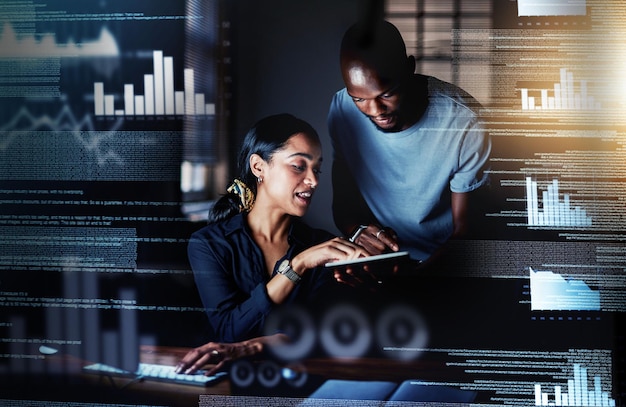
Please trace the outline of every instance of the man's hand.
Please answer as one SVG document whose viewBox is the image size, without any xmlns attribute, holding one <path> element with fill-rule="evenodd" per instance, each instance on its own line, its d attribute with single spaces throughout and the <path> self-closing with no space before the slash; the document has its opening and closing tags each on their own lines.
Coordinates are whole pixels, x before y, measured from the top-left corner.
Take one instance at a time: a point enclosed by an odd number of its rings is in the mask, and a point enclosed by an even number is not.
<svg viewBox="0 0 626 407">
<path fill-rule="evenodd" d="M 375 224 L 369 224 L 353 241 L 364 248 L 370 255 L 374 255 L 381 254 L 389 250 L 398 252 L 399 248 L 397 241 L 397 234 L 390 228 L 384 228 Z"/>
</svg>

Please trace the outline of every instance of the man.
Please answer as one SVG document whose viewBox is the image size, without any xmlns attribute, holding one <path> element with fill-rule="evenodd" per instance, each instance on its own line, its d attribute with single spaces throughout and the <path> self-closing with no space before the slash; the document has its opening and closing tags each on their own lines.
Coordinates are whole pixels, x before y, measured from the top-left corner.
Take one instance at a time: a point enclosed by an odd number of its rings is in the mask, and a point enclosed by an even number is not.
<svg viewBox="0 0 626 407">
<path fill-rule="evenodd" d="M 491 144 L 478 115 L 479 103 L 461 89 L 432 77 L 415 74 L 415 59 L 406 55 L 406 48 L 400 33 L 392 24 L 382 20 L 374 23 L 356 23 L 343 36 L 340 53 L 341 72 L 346 87 L 335 94 L 330 107 L 328 123 L 334 150 L 333 175 L 333 215 L 337 227 L 372 254 L 393 250 L 408 250 L 415 260 L 426 261 L 451 238 L 463 236 L 469 229 L 475 191 L 488 184 L 487 168 Z"/>
</svg>

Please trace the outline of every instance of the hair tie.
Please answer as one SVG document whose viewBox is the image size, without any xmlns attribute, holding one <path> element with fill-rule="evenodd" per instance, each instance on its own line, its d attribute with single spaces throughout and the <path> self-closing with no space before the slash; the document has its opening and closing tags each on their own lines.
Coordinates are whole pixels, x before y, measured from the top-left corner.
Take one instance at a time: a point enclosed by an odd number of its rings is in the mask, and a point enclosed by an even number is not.
<svg viewBox="0 0 626 407">
<path fill-rule="evenodd" d="M 253 192 L 247 187 L 245 183 L 240 180 L 236 178 L 232 183 L 227 189 L 227 192 L 237 194 L 240 200 L 240 211 L 250 211 L 254 205 L 255 197 Z"/>
</svg>

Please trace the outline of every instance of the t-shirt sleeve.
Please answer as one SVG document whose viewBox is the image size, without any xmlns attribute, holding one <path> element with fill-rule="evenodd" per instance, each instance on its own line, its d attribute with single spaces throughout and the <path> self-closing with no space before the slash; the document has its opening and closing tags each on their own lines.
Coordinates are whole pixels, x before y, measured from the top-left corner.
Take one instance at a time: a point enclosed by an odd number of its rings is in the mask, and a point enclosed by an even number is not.
<svg viewBox="0 0 626 407">
<path fill-rule="evenodd" d="M 451 191 L 460 193 L 469 192 L 489 183 L 488 169 L 490 164 L 489 159 L 491 151 L 491 140 L 481 121 L 477 120 L 472 124 L 464 135 L 460 147 L 458 169 L 450 181 L 450 187 Z"/>
</svg>

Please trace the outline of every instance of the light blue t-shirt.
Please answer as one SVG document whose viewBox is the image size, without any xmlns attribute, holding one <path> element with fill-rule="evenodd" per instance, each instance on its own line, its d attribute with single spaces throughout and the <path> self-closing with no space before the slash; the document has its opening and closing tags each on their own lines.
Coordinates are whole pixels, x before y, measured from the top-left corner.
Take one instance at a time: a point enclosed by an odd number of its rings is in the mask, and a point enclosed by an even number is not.
<svg viewBox="0 0 626 407">
<path fill-rule="evenodd" d="M 408 129 L 398 132 L 382 132 L 355 105 L 345 88 L 337 92 L 333 98 L 328 117 L 329 130 L 333 145 L 335 158 L 344 160 L 353 175 L 364 198 L 373 213 L 382 225 L 393 228 L 398 234 L 401 250 L 409 250 L 413 258 L 425 260 L 450 237 L 453 230 L 450 192 L 469 192 L 487 183 L 488 179 L 486 172 L 491 146 L 490 140 L 476 112 L 469 107 L 478 103 L 457 87 L 432 77 L 428 77 L 429 104 L 421 119 Z"/>
</svg>

